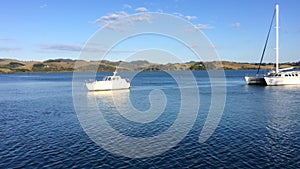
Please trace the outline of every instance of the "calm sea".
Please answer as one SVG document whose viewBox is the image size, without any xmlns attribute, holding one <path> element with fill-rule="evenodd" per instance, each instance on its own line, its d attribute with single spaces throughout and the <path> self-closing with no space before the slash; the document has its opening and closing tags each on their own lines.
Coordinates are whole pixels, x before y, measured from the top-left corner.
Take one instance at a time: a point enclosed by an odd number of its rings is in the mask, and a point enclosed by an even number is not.
<svg viewBox="0 0 300 169">
<path fill-rule="evenodd" d="M 75 110 L 72 95 L 72 73 L 18 74 L 0 74 L 0 168 L 152 168 L 300 168 L 300 86 L 278 86 L 274 87 L 252 86 L 245 86 L 244 75 L 253 73 L 256 71 L 226 71 L 226 100 L 221 119 L 213 133 L 204 143 L 199 143 L 199 136 L 206 121 L 212 100 L 210 83 L 208 75 L 205 71 L 193 71 L 197 83 L 198 93 L 200 99 L 199 110 L 186 136 L 168 150 L 153 156 L 141 158 L 130 158 L 110 151 L 94 142 L 81 125 L 81 120 Z M 155 137 L 168 130 L 176 120 L 180 109 L 181 97 L 179 85 L 167 72 L 140 72 L 132 80 L 132 87 L 130 91 L 124 91 L 113 100 L 109 97 L 110 93 L 88 92 L 83 96 L 83 108 L 92 109 L 96 105 L 95 110 L 99 110 L 104 118 L 108 125 L 127 137 L 144 138 Z M 151 107 L 149 96 L 154 89 L 163 94 L 161 98 L 151 98 L 159 100 L 163 98 L 166 102 L 162 115 L 150 122 L 144 123 L 132 122 L 117 111 L 122 110 L 129 104 L 122 102 L 122 95 L 129 96 L 133 108 L 139 112 L 147 112 Z M 113 143 L 103 143 L 107 145 L 128 145 L 134 153 L 135 148 L 124 140 L 117 141 Z M 185 72 L 177 72 L 178 77 L 182 77 L 183 86 L 190 87 L 189 78 L 185 79 Z M 177 131 L 173 131 L 174 138 L 190 124 L 185 124 Z M 98 79 L 109 73 L 98 73 Z M 111 102 L 119 103 L 119 109 Z M 195 98 L 189 97 L 192 105 Z M 108 134 L 104 140 L 113 136 Z M 90 101 L 97 104 L 89 104 Z M 89 119 L 91 123 L 95 119 Z"/>
</svg>

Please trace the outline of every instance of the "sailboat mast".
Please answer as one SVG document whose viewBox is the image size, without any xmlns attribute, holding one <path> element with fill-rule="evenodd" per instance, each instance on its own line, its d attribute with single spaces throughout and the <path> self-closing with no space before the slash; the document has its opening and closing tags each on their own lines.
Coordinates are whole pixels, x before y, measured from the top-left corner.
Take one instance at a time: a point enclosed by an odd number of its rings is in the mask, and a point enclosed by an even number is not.
<svg viewBox="0 0 300 169">
<path fill-rule="evenodd" d="M 276 73 L 280 72 L 279 71 L 279 6 L 280 5 L 276 4 Z"/>
</svg>

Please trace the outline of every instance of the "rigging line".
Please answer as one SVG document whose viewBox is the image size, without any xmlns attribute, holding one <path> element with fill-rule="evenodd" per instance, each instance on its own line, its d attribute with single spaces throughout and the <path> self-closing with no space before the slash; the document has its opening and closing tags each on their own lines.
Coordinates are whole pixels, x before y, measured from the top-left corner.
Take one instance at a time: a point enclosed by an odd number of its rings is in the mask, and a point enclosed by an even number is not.
<svg viewBox="0 0 300 169">
<path fill-rule="evenodd" d="M 267 36 L 267 39 L 266 39 L 264 47 L 260 61 L 258 69 L 256 73 L 256 75 L 258 75 L 262 62 L 264 56 L 268 41 L 269 37 L 272 27 L 276 12 L 276 10 L 275 8 L 273 15 L 269 29 Z"/>
</svg>

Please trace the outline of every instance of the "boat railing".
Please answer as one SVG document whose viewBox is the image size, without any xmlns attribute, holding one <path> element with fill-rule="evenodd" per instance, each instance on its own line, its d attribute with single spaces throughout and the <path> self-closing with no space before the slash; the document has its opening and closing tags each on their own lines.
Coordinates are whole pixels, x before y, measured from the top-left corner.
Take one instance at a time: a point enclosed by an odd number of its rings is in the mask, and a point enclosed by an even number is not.
<svg viewBox="0 0 300 169">
<path fill-rule="evenodd" d="M 286 71 L 294 69 L 294 67 L 289 67 L 287 68 L 279 69 L 279 71 Z"/>
</svg>

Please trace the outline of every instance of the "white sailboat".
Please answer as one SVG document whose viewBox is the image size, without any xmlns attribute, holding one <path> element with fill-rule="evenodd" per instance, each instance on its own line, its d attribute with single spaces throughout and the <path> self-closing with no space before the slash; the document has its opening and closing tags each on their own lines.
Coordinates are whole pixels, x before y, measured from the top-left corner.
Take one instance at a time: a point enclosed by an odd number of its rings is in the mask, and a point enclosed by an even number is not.
<svg viewBox="0 0 300 169">
<path fill-rule="evenodd" d="M 270 34 L 273 24 L 274 18 L 276 13 L 276 9 L 275 9 L 273 14 L 271 22 L 267 36 L 263 50 L 260 61 L 259 66 L 256 73 L 256 76 L 245 76 L 245 79 L 248 85 L 265 85 L 263 86 L 267 85 L 265 81 L 264 76 L 260 76 L 259 71 L 260 71 L 260 67 L 262 63 L 265 52 L 268 42 L 268 41 Z"/>
<path fill-rule="evenodd" d="M 276 4 L 276 68 L 275 72 L 269 72 L 266 76 L 265 74 L 264 79 L 267 85 L 271 86 L 280 85 L 295 85 L 299 84 L 300 86 L 300 71 L 297 71 L 293 70 L 293 67 L 284 69 L 279 69 L 279 6 L 280 5 Z"/>
<path fill-rule="evenodd" d="M 106 76 L 100 81 L 86 82 L 86 86 L 89 91 L 100 91 L 115 90 L 124 89 L 128 89 L 130 88 L 130 84 L 129 80 L 121 78 L 122 77 L 115 75 L 118 73 L 115 71 L 112 76 Z"/>
<path fill-rule="evenodd" d="M 300 85 L 300 71 L 292 71 L 293 68 L 289 68 L 285 69 L 278 69 L 280 70 L 276 73 L 277 72 L 267 74 L 264 78 L 267 85 L 271 86 L 282 85 Z"/>
<path fill-rule="evenodd" d="M 291 67 L 292 68 L 279 69 L 279 6 L 280 5 L 276 4 L 275 12 L 276 16 L 276 63 L 276 67 L 275 71 L 271 71 L 269 72 L 263 77 L 255 76 L 245 76 L 245 81 L 246 79 L 247 84 L 264 85 L 274 86 L 277 85 L 294 85 L 299 84 L 300 86 L 300 71 L 296 71 L 292 69 L 295 69 Z M 262 55 L 261 62 L 263 57 Z M 271 24 L 272 26 L 272 21 Z M 266 43 L 265 46 L 266 48 Z"/>
</svg>

